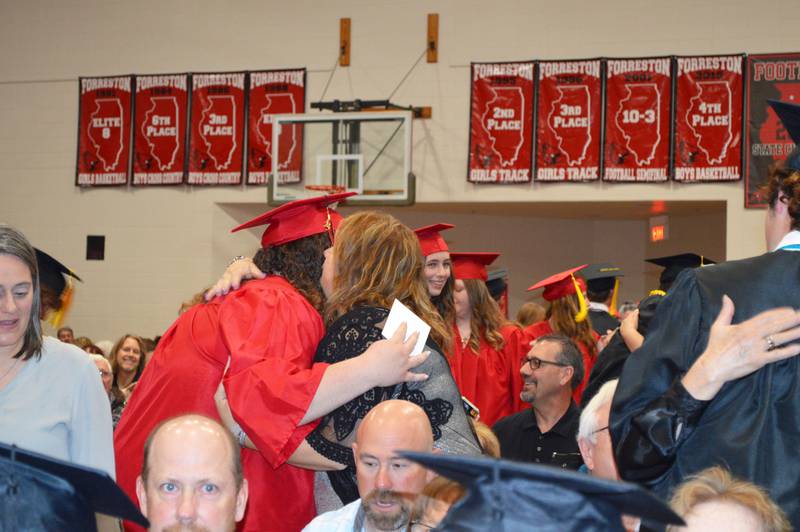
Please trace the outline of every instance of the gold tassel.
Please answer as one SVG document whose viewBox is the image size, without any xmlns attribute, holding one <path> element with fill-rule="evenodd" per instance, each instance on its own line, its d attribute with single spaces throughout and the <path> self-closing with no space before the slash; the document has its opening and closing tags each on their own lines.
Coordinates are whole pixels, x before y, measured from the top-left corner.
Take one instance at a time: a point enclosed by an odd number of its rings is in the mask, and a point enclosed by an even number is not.
<svg viewBox="0 0 800 532">
<path fill-rule="evenodd" d="M 665 291 L 657 289 L 654 289 L 649 292 L 648 296 L 655 296 L 653 295 L 665 296 L 667 295 Z"/>
<path fill-rule="evenodd" d="M 60 305 L 58 309 L 50 314 L 47 318 L 47 321 L 55 328 L 59 328 L 63 322 L 72 303 L 74 294 L 74 284 L 70 276 L 66 276 L 66 286 L 60 297 Z"/>
<path fill-rule="evenodd" d="M 612 297 L 609 309 L 609 314 L 616 317 L 618 313 L 617 308 L 618 297 L 619 287 L 619 277 L 616 277 L 615 280 Z"/>
<path fill-rule="evenodd" d="M 576 323 L 580 323 L 586 319 L 588 315 L 588 307 L 579 284 L 578 283 L 574 275 L 570 274 L 575 288 L 576 295 L 578 299 L 579 305 L 579 310 L 574 319 L 575 319 Z"/>
</svg>

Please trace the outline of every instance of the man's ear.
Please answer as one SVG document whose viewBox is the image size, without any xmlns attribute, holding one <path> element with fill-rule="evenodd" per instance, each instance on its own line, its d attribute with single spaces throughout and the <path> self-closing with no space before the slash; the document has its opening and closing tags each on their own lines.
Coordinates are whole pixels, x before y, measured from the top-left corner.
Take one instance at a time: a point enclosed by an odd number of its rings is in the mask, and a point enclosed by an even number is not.
<svg viewBox="0 0 800 532">
<path fill-rule="evenodd" d="M 141 476 L 136 477 L 136 492 L 139 503 L 140 509 L 143 515 L 147 518 L 147 504 L 146 491 L 144 483 Z"/>
<path fill-rule="evenodd" d="M 235 517 L 235 521 L 238 522 L 242 520 L 244 516 L 249 493 L 248 492 L 248 484 L 247 479 L 243 479 L 242 484 L 236 498 Z"/>
<path fill-rule="evenodd" d="M 578 441 L 579 448 L 585 465 L 591 472 L 594 468 L 593 453 L 593 446 L 587 442 L 584 438 L 579 438 Z"/>
<path fill-rule="evenodd" d="M 358 467 L 358 446 L 356 442 L 354 441 L 351 446 L 352 447 L 354 462 L 356 466 L 357 469 Z"/>
<path fill-rule="evenodd" d="M 574 368 L 571 366 L 566 366 L 562 369 L 565 370 L 560 381 L 560 385 L 563 386 L 568 385 L 571 381 L 573 377 L 574 373 Z"/>
</svg>

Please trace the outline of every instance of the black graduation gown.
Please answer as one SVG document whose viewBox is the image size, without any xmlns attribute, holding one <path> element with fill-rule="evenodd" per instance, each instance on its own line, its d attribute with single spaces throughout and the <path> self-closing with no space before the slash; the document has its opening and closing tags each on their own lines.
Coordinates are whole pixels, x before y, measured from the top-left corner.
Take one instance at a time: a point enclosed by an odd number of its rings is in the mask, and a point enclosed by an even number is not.
<svg viewBox="0 0 800 532">
<path fill-rule="evenodd" d="M 601 336 L 605 335 L 608 330 L 613 330 L 620 326 L 620 322 L 608 312 L 600 310 L 589 310 L 589 318 L 593 329 L 597 334 Z"/>
<path fill-rule="evenodd" d="M 626 360 L 631 353 L 618 330 L 611 339 L 608 344 L 598 356 L 596 361 L 591 370 L 589 378 L 581 399 L 581 404 L 585 406 L 606 382 L 619 378 Z M 638 331 L 642 336 L 646 335 L 658 304 L 664 297 L 660 295 L 649 295 L 640 302 L 638 306 L 639 314 Z"/>
<path fill-rule="evenodd" d="M 680 384 L 680 379 L 706 347 L 710 328 L 719 311 L 723 294 L 728 294 L 735 303 L 734 323 L 741 322 L 765 310 L 781 306 L 800 307 L 800 252 L 778 251 L 756 257 L 687 271 L 681 274 L 668 295 L 660 304 L 645 343 L 625 364 L 612 406 L 611 431 L 620 472 L 624 479 L 645 484 L 664 498 L 688 475 L 717 464 L 727 466 L 734 475 L 765 487 L 773 498 L 787 513 L 794 527 L 800 529 L 800 424 L 800 356 L 769 365 L 750 375 L 726 384 L 711 402 L 695 401 Z"/>
</svg>

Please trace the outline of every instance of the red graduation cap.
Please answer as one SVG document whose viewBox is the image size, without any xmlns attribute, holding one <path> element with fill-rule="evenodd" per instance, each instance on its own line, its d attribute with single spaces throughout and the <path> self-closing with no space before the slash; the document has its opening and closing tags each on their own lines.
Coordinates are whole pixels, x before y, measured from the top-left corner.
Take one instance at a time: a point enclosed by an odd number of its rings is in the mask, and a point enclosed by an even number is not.
<svg viewBox="0 0 800 532">
<path fill-rule="evenodd" d="M 447 230 L 455 227 L 453 224 L 439 223 L 419 228 L 414 230 L 419 240 L 423 255 L 426 257 L 434 253 L 445 251 L 449 251 L 448 246 L 440 234 L 441 231 Z"/>
<path fill-rule="evenodd" d="M 500 253 L 478 252 L 454 252 L 450 254 L 452 262 L 454 277 L 461 280 L 468 279 L 480 279 L 484 281 L 488 280 L 487 266 L 494 262 Z"/>
<path fill-rule="evenodd" d="M 588 309 L 582 292 L 586 290 L 586 284 L 583 279 L 575 277 L 575 273 L 587 267 L 587 263 L 583 265 L 561 272 L 551 276 L 543 280 L 528 288 L 528 291 L 544 288 L 542 296 L 546 301 L 553 301 L 572 294 L 576 294 L 579 302 L 579 312 L 575 317 L 575 321 L 579 322 L 583 321 L 588 313 Z"/>
<path fill-rule="evenodd" d="M 344 192 L 316 197 L 297 200 L 284 204 L 261 215 L 235 228 L 230 232 L 234 232 L 244 229 L 269 224 L 262 236 L 261 243 L 263 248 L 280 245 L 327 231 L 331 233 L 337 228 L 342 219 L 341 215 L 331 208 L 331 204 L 357 194 L 353 192 Z"/>
</svg>

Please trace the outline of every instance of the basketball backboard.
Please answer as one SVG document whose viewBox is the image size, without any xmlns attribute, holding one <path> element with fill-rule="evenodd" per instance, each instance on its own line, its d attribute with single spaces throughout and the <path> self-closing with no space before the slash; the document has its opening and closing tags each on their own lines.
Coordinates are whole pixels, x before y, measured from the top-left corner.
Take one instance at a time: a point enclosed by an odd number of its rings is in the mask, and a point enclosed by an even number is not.
<svg viewBox="0 0 800 532">
<path fill-rule="evenodd" d="M 348 203 L 356 205 L 409 205 L 414 203 L 414 179 L 411 171 L 412 113 L 408 111 L 381 111 L 373 112 L 288 114 L 272 116 L 271 160 L 280 162 L 273 167 L 268 188 L 268 201 L 271 206 L 294 200 L 319 195 L 326 192 L 355 191 L 360 195 L 348 199 Z"/>
</svg>

